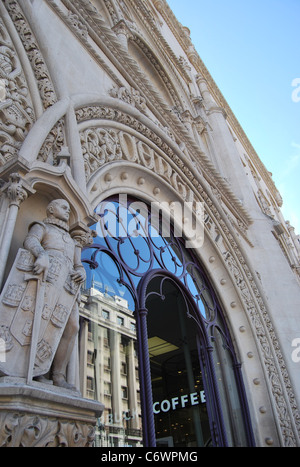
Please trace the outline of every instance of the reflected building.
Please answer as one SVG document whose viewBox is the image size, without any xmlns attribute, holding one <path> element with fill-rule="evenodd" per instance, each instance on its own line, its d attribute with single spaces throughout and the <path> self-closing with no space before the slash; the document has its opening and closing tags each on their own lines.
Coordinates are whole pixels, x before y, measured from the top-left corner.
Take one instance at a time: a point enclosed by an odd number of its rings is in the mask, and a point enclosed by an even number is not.
<svg viewBox="0 0 300 467">
<path fill-rule="evenodd" d="M 81 391 L 84 397 L 104 402 L 105 408 L 103 415 L 98 421 L 95 444 L 97 446 L 109 447 L 142 446 L 142 432 L 140 394 L 136 340 L 136 327 L 133 313 L 128 307 L 128 301 L 118 296 L 111 296 L 107 291 L 102 293 L 94 283 L 91 288 L 83 292 L 80 310 L 80 335 L 79 339 L 80 357 Z"/>
</svg>

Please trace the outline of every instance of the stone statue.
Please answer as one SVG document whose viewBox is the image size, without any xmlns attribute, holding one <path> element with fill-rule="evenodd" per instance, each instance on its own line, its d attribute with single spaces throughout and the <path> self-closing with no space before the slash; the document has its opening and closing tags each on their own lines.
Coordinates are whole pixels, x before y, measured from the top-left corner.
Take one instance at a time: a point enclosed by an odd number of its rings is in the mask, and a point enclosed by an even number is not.
<svg viewBox="0 0 300 467">
<path fill-rule="evenodd" d="M 81 263 L 81 247 L 70 234 L 68 225 L 70 210 L 69 202 L 61 199 L 56 199 L 49 203 L 46 211 L 47 215 L 43 222 L 37 221 L 30 225 L 28 233 L 24 241 L 24 249 L 20 249 L 0 297 L 0 337 L 5 344 L 5 361 L 0 363 L 0 374 L 26 378 L 29 383 L 32 378 L 40 380 L 52 378 L 54 385 L 70 389 L 75 388 L 67 382 L 66 374 L 67 368 L 75 343 L 79 325 L 78 304 L 80 300 L 80 285 L 85 279 L 85 271 Z"/>
</svg>

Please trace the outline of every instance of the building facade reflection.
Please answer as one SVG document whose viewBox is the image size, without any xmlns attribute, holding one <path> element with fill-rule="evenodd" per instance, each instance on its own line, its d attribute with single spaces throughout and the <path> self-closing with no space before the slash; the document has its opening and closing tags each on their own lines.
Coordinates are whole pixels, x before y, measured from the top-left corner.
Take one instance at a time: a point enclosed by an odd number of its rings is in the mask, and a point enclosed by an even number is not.
<svg viewBox="0 0 300 467">
<path fill-rule="evenodd" d="M 127 446 L 142 446 L 141 410 L 139 386 L 138 363 L 136 349 L 136 327 L 133 313 L 128 307 L 128 302 L 124 298 L 114 295 L 110 295 L 107 289 L 102 293 L 95 283 L 91 288 L 83 292 L 80 310 L 81 323 L 80 330 L 80 358 L 82 393 L 87 398 L 104 401 L 105 409 L 103 415 L 98 421 L 98 427 L 96 435 L 96 446 L 112 446 L 116 447 Z"/>
</svg>

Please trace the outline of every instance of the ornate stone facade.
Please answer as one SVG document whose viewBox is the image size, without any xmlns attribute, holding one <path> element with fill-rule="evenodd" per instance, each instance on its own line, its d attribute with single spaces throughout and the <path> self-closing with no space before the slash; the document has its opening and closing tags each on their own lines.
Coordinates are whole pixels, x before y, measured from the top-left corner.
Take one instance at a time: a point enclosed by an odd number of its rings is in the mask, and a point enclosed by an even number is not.
<svg viewBox="0 0 300 467">
<path fill-rule="evenodd" d="M 70 205 L 70 229 L 85 235 L 97 220 L 94 211 L 99 202 L 121 192 L 149 201 L 192 202 L 194 213 L 199 200 L 205 204 L 205 243 L 196 253 L 207 272 L 223 306 L 242 369 L 256 444 L 260 446 L 300 446 L 300 423 L 298 407 L 300 403 L 299 364 L 292 359 L 293 343 L 300 335 L 298 315 L 300 296 L 300 249 L 299 238 L 281 214 L 282 199 L 274 184 L 191 42 L 188 30 L 177 21 L 165 0 L 18 0 L 4 0 L 0 6 L 0 77 L 5 83 L 6 94 L 0 105 L 0 159 L 2 183 L 0 205 L 0 247 L 4 258 L 1 278 L 3 287 L 28 225 L 42 214 L 49 201 L 55 197 L 67 199 Z M 7 444 L 6 435 L 20 416 L 27 425 L 32 414 L 18 416 L 12 411 L 1 424 L 6 430 L 0 437 L 2 444 Z M 61 444 L 62 426 L 51 420 L 52 444 Z M 2 328 L 0 336 L 7 336 L 7 330 Z"/>
</svg>

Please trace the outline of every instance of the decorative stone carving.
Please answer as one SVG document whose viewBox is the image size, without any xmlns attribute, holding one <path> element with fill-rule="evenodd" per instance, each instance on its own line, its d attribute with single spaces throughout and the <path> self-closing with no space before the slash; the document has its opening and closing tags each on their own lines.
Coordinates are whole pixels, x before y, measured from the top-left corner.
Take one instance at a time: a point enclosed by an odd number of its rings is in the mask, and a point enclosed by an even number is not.
<svg viewBox="0 0 300 467">
<path fill-rule="evenodd" d="M 52 129 L 45 140 L 39 154 L 38 159 L 51 165 L 55 166 L 59 164 L 58 155 L 62 149 L 65 143 L 64 125 L 63 118 L 57 122 L 57 123 Z"/>
<path fill-rule="evenodd" d="M 88 35 L 88 30 L 85 24 L 80 20 L 79 16 L 70 12 L 68 14 L 68 22 L 72 24 L 72 25 L 84 39 L 87 39 Z"/>
<path fill-rule="evenodd" d="M 42 101 L 45 109 L 54 104 L 57 100 L 53 84 L 52 84 L 48 70 L 42 55 L 38 47 L 37 42 L 31 29 L 30 28 L 19 4 L 16 0 L 4 0 L 4 4 L 14 23 L 29 59 L 36 78 Z"/>
<path fill-rule="evenodd" d="M 80 299 L 80 284 L 85 280 L 85 272 L 80 259 L 82 246 L 91 242 L 92 236 L 81 230 L 81 238 L 79 228 L 73 232 L 75 241 L 70 234 L 68 225 L 70 206 L 65 200 L 54 200 L 47 206 L 47 218 L 42 222 L 34 222 L 30 227 L 24 242 L 24 249 L 20 249 L 0 297 L 1 310 L 0 315 L 0 324 L 6 345 L 5 362 L 0 362 L 0 374 L 5 375 L 26 378 L 30 384 L 32 377 L 40 377 L 46 375 L 51 369 L 51 374 L 54 384 L 69 389 L 74 389 L 66 380 L 66 371 L 74 345 L 78 330 L 78 303 Z"/>
<path fill-rule="evenodd" d="M 83 423 L 62 421 L 57 419 L 39 416 L 33 414 L 31 415 L 9 412 L 0 413 L 0 421 L 2 429 L 0 433 L 0 447 L 90 447 L 94 440 L 95 427 Z"/>
<path fill-rule="evenodd" d="M 61 388 L 53 387 L 49 391 L 49 385 L 36 383 L 32 386 L 22 385 L 20 380 L 12 382 L 10 378 L 0 378 L 0 422 L 1 426 L 0 437 L 0 447 L 91 447 L 94 443 L 96 419 L 103 413 L 103 404 L 98 402 L 81 398 L 77 393 L 72 393 Z"/>
<path fill-rule="evenodd" d="M 277 371 L 275 358 L 274 345 L 276 352 L 276 356 L 281 365 L 282 376 L 285 380 L 285 386 L 288 390 L 291 401 L 295 398 L 292 393 L 291 386 L 282 355 L 279 347 L 276 341 L 277 340 L 271 323 L 266 315 L 266 311 L 261 297 L 259 295 L 256 287 L 257 300 L 260 306 L 260 310 L 256 304 L 254 298 L 242 272 L 233 255 L 228 250 L 224 254 L 224 258 L 239 290 L 247 312 L 255 329 L 255 333 L 259 342 L 263 357 L 267 376 L 271 385 L 271 389 L 274 397 L 275 404 L 280 422 L 285 446 L 295 446 L 296 442 L 293 431 L 293 426 L 289 411 L 285 399 L 281 379 Z M 298 410 L 294 402 L 294 419 L 298 425 L 300 420 Z M 249 275 L 248 279 L 252 279 L 249 270 Z"/>
<path fill-rule="evenodd" d="M 27 84 L 21 65 L 20 61 L 4 24 L 0 18 L 0 78 L 3 91 L 3 95 L 0 101 L 0 140 L 1 144 L 0 153 L 0 165 L 4 165 L 9 160 L 16 155 L 30 128 L 35 118 Z"/>
<path fill-rule="evenodd" d="M 142 97 L 139 91 L 131 87 L 130 90 L 124 87 L 117 88 L 115 85 L 110 91 L 110 95 L 115 98 L 117 98 L 135 107 L 144 112 L 146 109 L 146 102 L 145 98 Z"/>
<path fill-rule="evenodd" d="M 117 133 L 113 130 L 109 130 L 98 128 L 92 128 L 84 131 L 80 136 L 85 164 L 86 179 L 88 180 L 93 173 L 101 166 L 105 163 L 109 161 L 117 160 L 122 158 L 121 148 L 117 137 Z"/>
<path fill-rule="evenodd" d="M 21 203 L 21 202 L 25 201 L 28 195 L 27 191 L 23 188 L 23 183 L 19 174 L 17 173 L 13 173 L 12 175 L 11 173 L 9 184 L 7 188 L 7 195 L 9 199 L 9 205 L 15 205 L 19 207 Z"/>
</svg>

